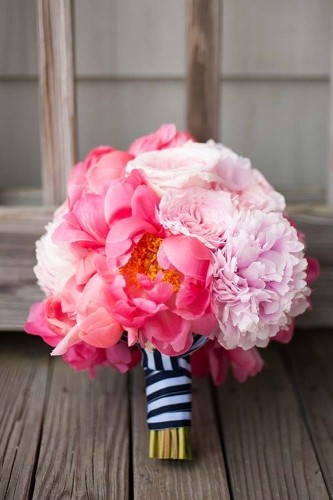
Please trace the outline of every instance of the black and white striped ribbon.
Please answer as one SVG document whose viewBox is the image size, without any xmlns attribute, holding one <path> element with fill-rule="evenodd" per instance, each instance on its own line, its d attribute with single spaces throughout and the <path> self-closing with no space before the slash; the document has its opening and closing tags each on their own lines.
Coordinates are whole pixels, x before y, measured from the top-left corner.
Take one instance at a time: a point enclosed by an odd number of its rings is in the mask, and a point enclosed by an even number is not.
<svg viewBox="0 0 333 500">
<path fill-rule="evenodd" d="M 161 353 L 157 350 L 150 351 L 147 349 L 143 349 L 143 354 L 142 365 L 145 371 L 146 390 L 147 404 L 148 408 L 147 417 L 148 428 L 151 430 L 157 430 L 170 428 L 187 427 L 191 426 L 191 403 L 192 399 L 191 390 L 191 370 L 190 355 L 205 344 L 209 338 L 199 335 L 195 335 L 191 349 L 185 355 L 179 356 L 168 356 Z"/>
</svg>

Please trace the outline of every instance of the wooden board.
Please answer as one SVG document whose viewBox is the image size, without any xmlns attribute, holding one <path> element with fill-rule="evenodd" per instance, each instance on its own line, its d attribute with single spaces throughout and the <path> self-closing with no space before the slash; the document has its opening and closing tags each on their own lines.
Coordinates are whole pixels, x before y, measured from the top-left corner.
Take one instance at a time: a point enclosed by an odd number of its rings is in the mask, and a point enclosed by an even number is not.
<svg viewBox="0 0 333 500">
<path fill-rule="evenodd" d="M 71 498 L 107 500 L 112 499 L 128 499 L 129 469 L 129 429 L 127 383 L 127 378 L 109 368 L 98 371 L 96 381 L 91 381 L 86 373 L 75 373 L 58 357 L 54 362 L 53 371 L 41 440 L 41 446 L 36 473 L 36 480 L 33 498 L 37 500 L 44 498 Z"/>
<path fill-rule="evenodd" d="M 158 3 L 154 0 L 98 0 L 98 9 L 91 0 L 74 0 L 77 66 L 79 75 L 93 76 L 98 75 L 185 75 L 185 0 L 170 0 Z M 330 0 L 279 0 L 223 0 L 223 50 L 221 54 L 223 61 L 223 72 L 229 75 L 268 75 L 329 75 L 331 46 L 331 23 L 332 5 Z M 0 4 L 0 74 L 5 76 L 18 75 L 32 75 L 37 73 L 36 40 L 36 2 L 32 0 L 2 0 Z"/>
<path fill-rule="evenodd" d="M 48 0 L 38 0 L 39 52 L 40 117 L 40 128 L 42 159 L 43 198 L 45 204 L 61 204 L 67 197 L 67 180 L 71 169 L 76 160 L 77 153 L 76 148 L 76 129 L 73 44 L 72 25 L 72 0 L 59 0 L 55 2 Z"/>
<path fill-rule="evenodd" d="M 35 242 L 44 231 L 44 227 L 51 217 L 52 208 L 46 209 L 27 207 L 13 209 L 6 209 L 0 208 L 0 280 L 1 284 L 0 291 L 0 330 L 15 329 L 22 330 L 31 304 L 43 299 L 43 295 L 36 285 L 36 279 L 32 269 L 36 263 L 35 250 Z"/>
<path fill-rule="evenodd" d="M 148 436 L 146 420 L 146 401 L 144 391 L 143 369 L 137 369 L 131 380 L 131 404 L 133 455 L 133 493 L 135 499 L 158 500 L 188 499 L 199 500 L 205 499 L 226 500 L 230 499 L 223 455 L 221 447 L 216 418 L 214 411 L 210 386 L 208 380 L 194 380 L 193 385 L 193 420 L 192 435 L 194 460 L 190 461 L 157 460 L 148 458 Z"/>
<path fill-rule="evenodd" d="M 302 404 L 308 427 L 325 480 L 331 496 L 333 499 L 333 363 L 333 337 L 332 332 L 324 332 L 313 331 L 309 332 L 297 332 L 294 341 L 286 348 L 289 356 L 289 364 Z"/>
<path fill-rule="evenodd" d="M 6 334 L 1 331 L 0 368 L 0 392 L 1 396 L 0 409 L 0 499 L 23 499 L 28 499 L 33 477 L 36 459 L 38 452 L 47 385 L 48 366 L 47 349 L 45 345 L 32 338 L 16 332 Z"/>
<path fill-rule="evenodd" d="M 288 377 L 277 345 L 272 345 L 263 353 L 267 368 L 260 375 L 243 385 L 231 380 L 226 386 L 218 390 L 218 397 L 226 454 L 234 497 L 238 500 L 295 499 L 327 499 L 328 495 L 318 461 L 298 405 L 297 399 L 293 392 L 293 387 Z"/>
<path fill-rule="evenodd" d="M 312 81 L 305 83 L 285 81 L 243 82 L 228 81 L 221 84 L 220 90 L 222 98 L 219 127 L 221 133 L 219 139 L 242 155 L 249 156 L 257 167 L 262 170 L 272 184 L 286 195 L 288 202 L 323 202 L 325 194 L 328 110 L 329 104 L 329 84 Z M 99 144 L 111 144 L 119 148 L 126 148 L 135 137 L 150 132 L 165 122 L 175 122 L 179 128 L 185 129 L 186 83 L 182 80 L 162 80 L 158 78 L 154 80 L 102 80 L 81 81 L 77 82 L 78 106 L 79 158 L 83 158 L 91 148 Z M 2 132 L 0 136 L 0 187 L 41 186 L 40 175 L 37 82 L 0 82 L 0 125 Z"/>
<path fill-rule="evenodd" d="M 210 139 L 218 140 L 219 108 L 219 95 L 220 91 L 219 78 L 219 47 L 220 31 L 219 0 L 187 0 L 187 23 L 186 28 L 187 44 L 187 130 L 200 142 L 204 142 Z"/>
</svg>

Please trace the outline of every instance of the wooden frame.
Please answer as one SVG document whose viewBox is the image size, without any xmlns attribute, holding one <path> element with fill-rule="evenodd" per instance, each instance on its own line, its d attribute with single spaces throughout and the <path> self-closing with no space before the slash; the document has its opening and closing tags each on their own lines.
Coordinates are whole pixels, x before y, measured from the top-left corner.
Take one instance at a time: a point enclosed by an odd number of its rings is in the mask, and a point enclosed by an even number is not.
<svg viewBox="0 0 333 500">
<path fill-rule="evenodd" d="M 44 231 L 44 227 L 51 218 L 55 206 L 59 205 L 66 197 L 66 185 L 69 172 L 76 159 L 76 131 L 73 42 L 72 27 L 72 0 L 38 0 L 39 50 L 40 126 L 42 161 L 43 197 L 43 206 L 26 207 L 22 206 L 0 207 L 0 329 L 22 329 L 31 303 L 42 299 L 42 293 L 38 290 L 33 270 L 35 263 L 35 242 Z"/>
<path fill-rule="evenodd" d="M 43 233 L 45 224 L 50 220 L 54 207 L 63 201 L 66 195 L 66 182 L 71 167 L 76 159 L 76 131 L 72 13 L 71 0 L 38 0 L 40 73 L 41 146 L 43 163 L 43 206 L 23 207 L 0 207 L 0 329 L 22 329 L 30 304 L 43 296 L 37 287 L 33 271 L 35 261 L 34 242 Z M 219 67 L 219 11 L 223 1 L 215 0 L 187 0 L 187 49 L 188 53 L 187 108 L 187 127 L 200 140 L 218 137 Z M 332 326 L 331 305 L 333 301 L 333 258 L 331 249 L 333 241 L 333 209 L 328 206 L 301 205 L 288 207 L 289 212 L 307 236 L 309 253 L 319 259 L 322 267 L 322 274 L 316 285 L 316 292 L 313 297 L 314 309 L 300 320 L 301 326 Z M 333 193 L 333 176 L 330 172 L 328 176 L 328 193 Z"/>
</svg>

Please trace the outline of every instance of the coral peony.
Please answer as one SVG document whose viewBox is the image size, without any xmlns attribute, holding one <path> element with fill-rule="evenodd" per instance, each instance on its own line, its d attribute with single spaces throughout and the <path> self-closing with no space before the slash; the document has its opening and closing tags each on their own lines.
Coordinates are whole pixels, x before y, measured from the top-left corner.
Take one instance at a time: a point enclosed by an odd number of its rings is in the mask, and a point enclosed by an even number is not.
<svg viewBox="0 0 333 500">
<path fill-rule="evenodd" d="M 181 235 L 167 235 L 158 218 L 158 197 L 148 186 L 137 184 L 130 176 L 117 185 L 122 194 L 118 197 L 112 196 L 113 204 L 108 211 L 107 219 L 110 227 L 106 242 L 106 257 L 100 255 L 96 260 L 97 272 L 108 285 L 110 295 L 114 301 L 113 312 L 114 318 L 126 329 L 130 328 L 134 336 L 144 345 L 148 341 L 165 354 L 182 354 L 192 345 L 192 332 L 207 333 L 207 325 L 202 325 L 197 321 L 202 317 L 211 313 L 210 306 L 211 253 L 202 243 L 195 239 Z M 109 187 L 113 194 L 114 185 Z M 106 194 L 107 201 L 110 193 Z M 212 321 L 207 322 L 212 325 Z"/>
<path fill-rule="evenodd" d="M 63 358 L 75 371 L 88 370 L 93 379 L 95 375 L 96 366 L 112 366 L 122 373 L 126 372 L 140 362 L 141 354 L 137 347 L 128 347 L 126 343 L 122 342 L 112 347 L 105 349 L 92 346 L 82 341 L 68 348 Z M 44 304 L 42 302 L 31 305 L 29 316 L 25 325 L 25 331 L 30 334 L 36 335 L 42 337 L 45 342 L 52 347 L 56 347 L 62 339 L 62 335 L 57 335 L 49 326 Z"/>
<path fill-rule="evenodd" d="M 183 145 L 185 142 L 193 140 L 192 136 L 189 133 L 181 131 L 177 131 L 175 124 L 164 124 L 156 131 L 150 134 L 138 138 L 132 143 L 128 150 L 129 153 L 136 156 L 146 152 L 170 148 L 177 147 Z"/>
</svg>

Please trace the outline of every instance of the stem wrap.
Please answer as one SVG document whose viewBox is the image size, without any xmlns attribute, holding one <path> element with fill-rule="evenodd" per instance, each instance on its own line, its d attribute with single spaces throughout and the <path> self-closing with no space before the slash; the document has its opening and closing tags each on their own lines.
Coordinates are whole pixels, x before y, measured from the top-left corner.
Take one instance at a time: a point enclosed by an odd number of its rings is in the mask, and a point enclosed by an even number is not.
<svg viewBox="0 0 333 500">
<path fill-rule="evenodd" d="M 152 351 L 143 348 L 143 355 L 142 364 L 145 374 L 147 405 L 147 421 L 149 430 L 156 430 L 186 427 L 191 427 L 191 403 L 192 399 L 191 390 L 191 370 L 190 355 L 205 344 L 208 338 L 198 335 L 194 335 L 194 340 L 191 349 L 185 354 L 181 356 L 168 356 L 163 354 L 156 350 Z"/>
</svg>

